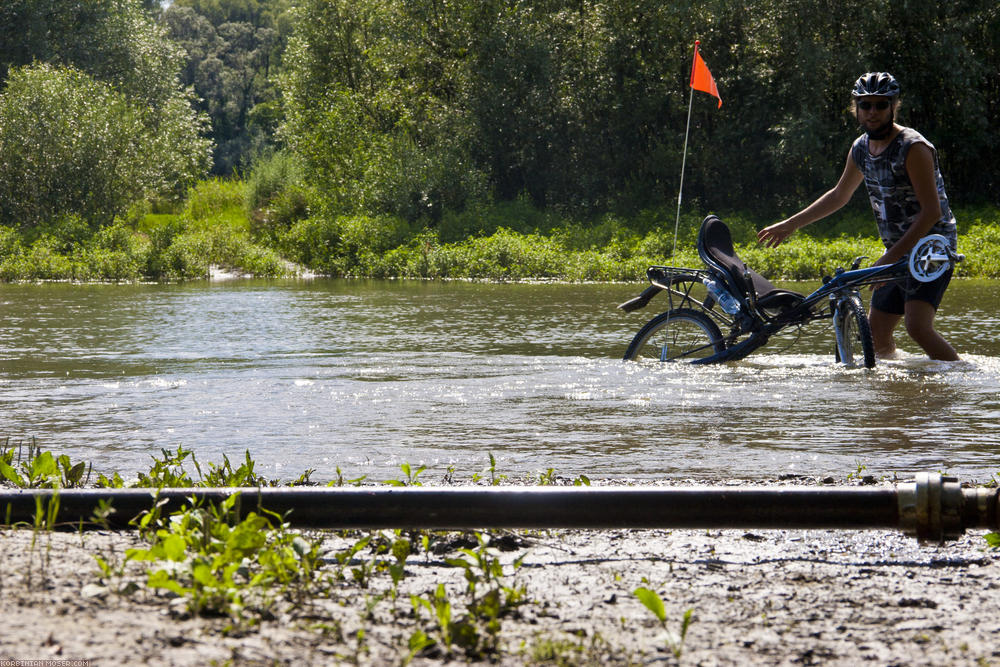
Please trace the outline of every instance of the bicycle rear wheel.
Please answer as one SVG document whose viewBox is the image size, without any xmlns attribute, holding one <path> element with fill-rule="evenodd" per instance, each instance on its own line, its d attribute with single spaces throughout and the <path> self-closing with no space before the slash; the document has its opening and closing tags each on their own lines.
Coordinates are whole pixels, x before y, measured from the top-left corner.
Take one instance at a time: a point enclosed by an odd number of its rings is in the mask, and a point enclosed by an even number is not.
<svg viewBox="0 0 1000 667">
<path fill-rule="evenodd" d="M 725 342 L 718 326 L 704 313 L 686 308 L 677 308 L 656 316 L 647 323 L 634 337 L 624 356 L 624 360 L 693 361 L 711 356 L 726 349 Z"/>
<path fill-rule="evenodd" d="M 861 363 L 867 368 L 873 368 L 876 362 L 873 341 L 869 322 L 863 308 L 860 298 L 856 295 L 842 298 L 838 301 L 833 319 L 836 340 L 835 351 L 835 361 L 851 366 Z"/>
</svg>

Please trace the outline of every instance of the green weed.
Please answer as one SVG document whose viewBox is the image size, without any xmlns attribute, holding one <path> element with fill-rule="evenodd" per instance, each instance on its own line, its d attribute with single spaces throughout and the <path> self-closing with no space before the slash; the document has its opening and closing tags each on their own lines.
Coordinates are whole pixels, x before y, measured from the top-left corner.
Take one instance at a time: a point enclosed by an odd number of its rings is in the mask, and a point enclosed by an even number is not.
<svg viewBox="0 0 1000 667">
<path fill-rule="evenodd" d="M 347 550 L 339 552 L 334 556 L 340 566 L 336 575 L 338 579 L 344 579 L 344 573 L 348 565 L 355 561 L 356 556 L 371 543 L 373 536 L 369 534 L 363 536 L 353 543 Z M 370 575 L 374 568 L 374 564 L 362 563 L 357 567 L 352 569 L 351 573 L 355 581 L 363 588 L 367 588 L 370 579 Z"/>
<path fill-rule="evenodd" d="M 856 480 L 860 480 L 864 475 L 865 470 L 867 470 L 867 466 L 857 459 L 856 463 L 856 469 L 847 475 L 847 481 Z"/>
<path fill-rule="evenodd" d="M 42 450 L 33 437 L 28 443 L 26 453 L 20 443 L 15 448 L 9 444 L 9 437 L 0 451 L 0 478 L 19 488 L 77 488 L 86 485 L 89 480 L 91 467 L 83 462 L 73 463 L 67 455 L 54 456 L 51 452 Z"/>
<path fill-rule="evenodd" d="M 406 476 L 403 480 L 387 480 L 383 483 L 393 486 L 403 487 L 410 486 L 419 486 L 423 485 L 417 479 L 423 471 L 427 469 L 425 465 L 415 469 L 408 463 L 404 462 L 400 467 L 403 472 Z"/>
<path fill-rule="evenodd" d="M 153 464 L 148 472 L 139 472 L 138 481 L 133 485 L 142 488 L 165 488 L 192 487 L 196 485 L 183 466 L 186 459 L 193 457 L 192 450 L 186 450 L 179 444 L 176 452 L 161 448 L 161 458 L 153 457 Z"/>
<path fill-rule="evenodd" d="M 268 480 L 255 474 L 254 469 L 255 464 L 248 450 L 245 453 L 245 460 L 238 468 L 234 469 L 227 456 L 223 453 L 223 462 L 221 466 L 214 463 L 209 463 L 209 470 L 207 475 L 202 474 L 201 468 L 192 455 L 192 461 L 201 477 L 201 484 L 210 487 L 247 487 L 252 486 L 256 487 L 269 485 Z M 306 471 L 301 479 L 307 479 L 312 471 Z"/>
<path fill-rule="evenodd" d="M 340 467 L 336 466 L 336 479 L 330 481 L 327 485 L 329 487 L 342 487 L 346 485 L 359 486 L 368 477 L 365 475 L 357 478 L 345 480 L 343 473 Z"/>
<path fill-rule="evenodd" d="M 239 625 L 266 617 L 278 594 L 300 599 L 314 583 L 319 566 L 319 545 L 290 530 L 278 516 L 265 511 L 248 513 L 245 519 L 239 520 L 239 494 L 233 494 L 218 506 L 187 507 L 158 523 L 149 549 L 131 549 L 126 552 L 126 560 L 155 563 L 148 571 L 147 587 L 169 591 L 185 600 L 187 612 L 196 615 L 226 615 Z"/>
<path fill-rule="evenodd" d="M 209 178 L 190 189 L 184 204 L 171 214 L 149 213 L 95 231 L 72 214 L 49 222 L 26 234 L 8 227 L 0 228 L 0 280 L 60 279 L 134 281 L 143 279 L 174 280 L 205 278 L 212 264 L 255 276 L 288 276 L 290 261 L 325 275 L 364 277 L 461 278 L 492 281 L 551 279 L 570 281 L 636 281 L 650 264 L 701 265 L 694 246 L 701 215 L 684 212 L 675 246 L 672 211 L 667 207 L 637 211 L 627 216 L 609 214 L 583 219 L 537 209 L 525 200 L 474 206 L 460 212 L 445 212 L 438 224 L 423 229 L 399 216 L 334 216 L 313 212 L 315 194 L 302 182 L 300 169 L 288 155 L 278 154 L 270 161 L 262 161 L 245 182 Z M 775 250 L 757 245 L 754 232 L 768 222 L 736 212 L 722 212 L 742 258 L 770 279 L 817 279 L 859 255 L 878 256 L 882 251 L 869 215 L 846 212 L 826 223 L 808 228 Z M 1000 213 L 993 207 L 956 211 L 960 226 L 959 248 L 967 258 L 957 266 L 956 276 L 1000 278 L 1000 238 L 996 223 Z"/>
<path fill-rule="evenodd" d="M 537 665 L 550 665 L 554 667 L 567 667 L 608 664 L 612 656 L 627 665 L 640 664 L 627 655 L 622 657 L 622 647 L 612 647 L 600 633 L 592 633 L 588 642 L 585 638 L 587 633 L 581 631 L 568 638 L 538 636 L 531 642 L 522 644 L 522 653 L 529 658 L 525 663 Z"/>
<path fill-rule="evenodd" d="M 490 478 L 489 482 L 491 486 L 495 486 L 499 485 L 508 479 L 507 475 L 503 474 L 498 474 L 496 469 L 497 465 L 496 459 L 492 453 L 488 454 L 490 465 L 479 473 L 473 473 L 472 480 L 475 484 L 482 480 L 485 473 L 489 473 Z"/>
<path fill-rule="evenodd" d="M 478 659 L 497 654 L 502 618 L 526 601 L 525 586 L 508 585 L 499 556 L 499 551 L 490 546 L 490 537 L 476 532 L 477 548 L 459 548 L 459 556 L 445 559 L 447 563 L 464 571 L 466 585 L 464 609 L 453 602 L 443 584 L 439 584 L 434 590 L 423 595 L 410 595 L 414 614 L 419 624 L 425 611 L 434 625 L 429 628 L 418 628 L 409 636 L 407 663 L 417 655 L 438 651 L 449 656 L 458 651 L 467 658 Z M 516 559 L 513 566 L 515 571 L 520 567 L 522 559 Z"/>
<path fill-rule="evenodd" d="M 633 593 L 647 609 L 653 613 L 665 631 L 667 645 L 676 658 L 681 658 L 684 642 L 690 626 L 694 621 L 693 609 L 686 610 L 683 615 L 679 632 L 675 633 L 668 629 L 666 611 L 663 601 L 657 593 L 649 588 L 641 587 L 635 589 Z"/>
</svg>

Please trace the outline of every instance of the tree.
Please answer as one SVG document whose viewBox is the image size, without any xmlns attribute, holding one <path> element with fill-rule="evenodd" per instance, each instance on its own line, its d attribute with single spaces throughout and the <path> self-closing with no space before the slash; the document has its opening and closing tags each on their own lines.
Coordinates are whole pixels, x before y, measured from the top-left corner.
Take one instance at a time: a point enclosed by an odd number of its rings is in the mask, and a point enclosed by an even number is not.
<svg viewBox="0 0 1000 667">
<path fill-rule="evenodd" d="M 274 145 L 274 133 L 280 118 L 280 105 L 273 77 L 280 69 L 281 58 L 291 26 L 287 16 L 288 0 L 176 0 L 163 14 L 163 21 L 171 38 L 184 49 L 186 62 L 182 77 L 183 84 L 193 87 L 200 101 L 199 106 L 210 118 L 212 136 L 216 144 L 212 172 L 229 175 L 234 169 L 245 168 L 251 160 Z"/>
<path fill-rule="evenodd" d="M 125 95 L 141 103 L 156 106 L 178 94 L 177 73 L 182 61 L 182 52 L 165 37 L 163 30 L 156 25 L 138 0 L 89 0 L 83 3 L 72 0 L 5 0 L 0 6 L 0 78 L 9 67 L 30 65 L 35 62 L 74 67 L 97 79 L 119 87 Z"/>
<path fill-rule="evenodd" d="M 49 215 L 79 213 L 98 225 L 123 212 L 123 197 L 154 196 L 160 198 L 180 198 L 194 180 L 206 173 L 209 143 L 202 135 L 202 121 L 191 106 L 191 95 L 181 87 L 177 77 L 183 54 L 168 40 L 138 0 L 6 0 L 0 6 L 0 74 L 7 111 L 19 124 L 3 127 L 8 147 L 28 153 L 5 158 L 30 161 L 47 180 L 25 184 L 17 191 L 29 200 L 2 204 L 7 211 L 47 211 Z M 119 162 L 133 184 L 125 188 L 105 166 Z M 69 129 L 85 127 L 96 134 L 89 144 Z M 92 180 L 75 170 L 90 159 L 95 166 Z M 103 112 L 85 99 L 88 91 L 110 106 Z M 59 211 L 40 202 L 75 202 L 74 207 Z M 12 221 L 18 224 L 36 224 L 41 220 L 33 213 L 26 218 Z M 37 106 L 38 121 L 29 116 L 25 100 Z M 99 124 L 103 122 L 123 124 L 120 128 L 104 132 Z M 65 185 L 67 197 L 51 199 L 54 192 Z M 130 156 L 142 151 L 141 168 Z M 31 80 L 41 87 L 35 92 L 24 84 Z M 98 203 L 89 206 L 83 197 L 92 195 Z M 101 152 L 127 149 L 123 156 Z M 74 113 L 80 113 L 79 123 L 74 123 Z"/>
<path fill-rule="evenodd" d="M 308 0 L 296 12 L 297 32 L 286 53 L 287 75 L 282 79 L 287 119 L 283 132 L 299 154 L 329 209 L 397 214 L 411 220 L 440 217 L 444 210 L 459 210 L 482 194 L 484 179 L 468 153 L 474 137 L 468 112 L 460 97 L 467 92 L 464 61 L 468 56 L 464 3 L 386 3 L 379 0 Z M 428 12 L 419 20 L 414 16 L 419 10 Z"/>
<path fill-rule="evenodd" d="M 157 160 L 165 152 L 155 144 L 162 138 L 151 136 L 141 112 L 116 90 L 79 71 L 45 65 L 13 69 L 0 99 L 0 224 L 29 229 L 73 214 L 94 227 L 109 224 L 136 200 L 155 193 L 163 185 Z"/>
</svg>

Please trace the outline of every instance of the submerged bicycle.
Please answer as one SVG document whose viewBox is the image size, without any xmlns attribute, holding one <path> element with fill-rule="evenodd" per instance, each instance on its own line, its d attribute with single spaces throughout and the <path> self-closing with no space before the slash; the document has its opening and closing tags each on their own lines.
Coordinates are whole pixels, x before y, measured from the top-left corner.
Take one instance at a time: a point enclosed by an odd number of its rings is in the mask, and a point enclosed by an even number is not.
<svg viewBox="0 0 1000 667">
<path fill-rule="evenodd" d="M 717 216 L 709 215 L 703 222 L 698 235 L 698 253 L 707 268 L 697 269 L 661 266 L 650 267 L 647 272 L 651 285 L 638 296 L 618 306 L 624 312 L 632 312 L 647 306 L 653 297 L 664 291 L 668 299 L 667 309 L 647 322 L 633 338 L 624 356 L 626 360 L 682 361 L 703 364 L 740 360 L 765 345 L 770 337 L 788 327 L 800 326 L 815 320 L 832 319 L 835 337 L 834 357 L 837 362 L 871 368 L 876 364 L 871 331 L 858 288 L 867 285 L 903 279 L 908 273 L 921 282 L 932 282 L 963 258 L 952 250 L 945 237 L 937 235 L 924 236 L 907 257 L 891 265 L 858 268 L 865 257 L 856 257 L 849 270 L 838 268 L 833 277 L 824 278 L 824 285 L 808 295 L 777 288 L 765 278 L 745 265 L 736 254 L 729 229 Z"/>
</svg>

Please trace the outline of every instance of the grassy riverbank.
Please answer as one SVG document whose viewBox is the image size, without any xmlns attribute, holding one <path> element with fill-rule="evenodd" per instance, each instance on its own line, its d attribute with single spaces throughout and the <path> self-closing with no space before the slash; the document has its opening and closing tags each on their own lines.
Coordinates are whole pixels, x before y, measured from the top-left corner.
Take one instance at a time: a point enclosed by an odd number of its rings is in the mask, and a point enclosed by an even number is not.
<svg viewBox="0 0 1000 667">
<path fill-rule="evenodd" d="M 631 665 L 651 662 L 734 665 L 827 661 L 836 663 L 989 664 L 998 657 L 993 640 L 1000 627 L 983 584 L 994 579 L 1000 560 L 978 534 L 945 546 L 925 546 L 891 531 L 768 531 L 718 530 L 490 531 L 448 532 L 423 530 L 299 531 L 263 508 L 240 518 L 234 511 L 235 495 L 220 506 L 193 505 L 168 514 L 157 507 L 134 518 L 131 531 L 89 530 L 59 523 L 58 502 L 39 508 L 33 524 L 0 527 L 0 610 L 7 622 L 0 646 L 5 656 L 24 659 L 50 655 L 105 664 L 368 664 Z M 21 488 L 249 486 L 282 484 L 259 476 L 249 453 L 242 462 L 200 465 L 189 450 L 165 451 L 136 477 L 95 473 L 88 465 L 29 446 L 0 446 L 0 485 Z M 465 480 L 453 469 L 444 480 L 421 479 L 422 469 L 403 464 L 400 478 L 380 483 L 395 486 L 429 485 L 591 484 L 586 478 L 564 479 L 549 471 L 517 480 L 500 473 L 491 457 L 489 467 Z M 766 483 L 772 486 L 828 484 L 835 481 L 800 478 Z M 96 511 L 90 527 L 101 528 L 115 509 L 108 506 Z M 841 485 L 880 484 L 872 477 L 849 474 Z M 340 476 L 329 485 L 373 483 Z M 311 484 L 309 471 L 287 484 Z"/>
<path fill-rule="evenodd" d="M 241 275 L 264 277 L 294 276 L 306 273 L 338 277 L 353 277 L 485 280 L 640 281 L 648 265 L 699 266 L 694 242 L 702 214 L 682 215 L 674 248 L 674 212 L 663 210 L 579 220 L 537 210 L 525 202 L 510 202 L 444 216 L 434 224 L 411 224 L 395 217 L 329 216 L 311 212 L 307 194 L 291 188 L 271 197 L 262 197 L 255 183 L 216 180 L 201 182 L 178 210 L 165 213 L 146 210 L 133 213 L 127 220 L 95 232 L 71 216 L 25 234 L 0 226 L 0 281 L 63 280 L 88 281 L 166 281 L 206 278 L 213 266 Z M 863 212 L 848 212 L 813 226 L 776 250 L 761 249 L 754 240 L 754 230 L 768 223 L 736 213 L 717 212 L 729 225 L 746 262 L 774 279 L 815 279 L 861 255 L 876 258 L 882 250 L 869 215 Z M 1000 210 L 989 207 L 956 212 L 960 223 L 960 249 L 966 256 L 957 276 L 1000 278 Z"/>
</svg>

